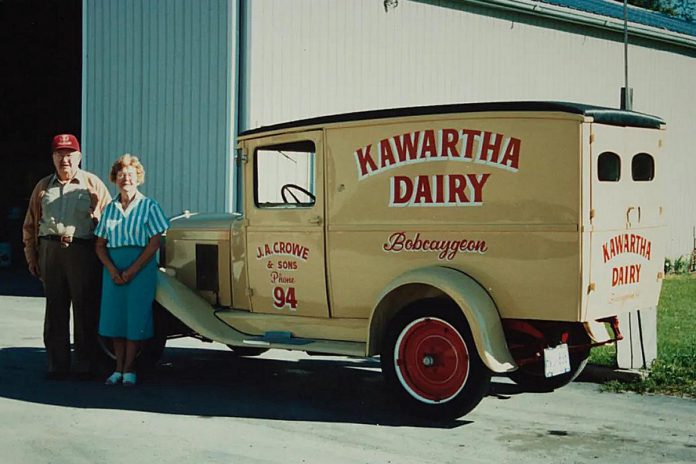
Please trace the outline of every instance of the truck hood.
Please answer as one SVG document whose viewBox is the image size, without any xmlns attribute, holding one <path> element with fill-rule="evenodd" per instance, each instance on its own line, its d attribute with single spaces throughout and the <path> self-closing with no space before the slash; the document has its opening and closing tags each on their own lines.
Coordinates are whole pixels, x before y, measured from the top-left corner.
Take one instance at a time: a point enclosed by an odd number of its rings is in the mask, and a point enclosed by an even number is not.
<svg viewBox="0 0 696 464">
<path fill-rule="evenodd" d="M 240 225 L 243 218 L 242 214 L 236 213 L 184 213 L 175 217 L 170 220 L 171 224 L 170 230 L 185 229 L 189 230 L 193 229 L 200 230 L 229 230 Z"/>
</svg>

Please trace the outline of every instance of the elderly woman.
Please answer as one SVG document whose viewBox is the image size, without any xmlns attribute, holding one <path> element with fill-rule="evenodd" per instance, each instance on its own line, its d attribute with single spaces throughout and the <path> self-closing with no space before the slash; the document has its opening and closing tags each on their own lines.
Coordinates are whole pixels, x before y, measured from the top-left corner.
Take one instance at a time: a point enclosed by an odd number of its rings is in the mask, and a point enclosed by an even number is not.
<svg viewBox="0 0 696 464">
<path fill-rule="evenodd" d="M 155 292 L 157 266 L 153 257 L 158 249 L 161 234 L 170 226 L 158 202 L 139 193 L 138 188 L 144 181 L 144 169 L 137 157 L 125 153 L 111 167 L 110 179 L 118 187 L 119 195 L 105 207 L 98 225 L 94 233 L 97 237 L 96 252 L 104 267 L 99 328 L 99 334 L 113 339 L 114 352 L 116 356 L 116 369 L 106 381 L 107 386 L 121 383 L 126 386 L 133 386 L 136 382 L 134 362 L 142 341 L 153 337 L 153 323 L 152 308 Z"/>
</svg>

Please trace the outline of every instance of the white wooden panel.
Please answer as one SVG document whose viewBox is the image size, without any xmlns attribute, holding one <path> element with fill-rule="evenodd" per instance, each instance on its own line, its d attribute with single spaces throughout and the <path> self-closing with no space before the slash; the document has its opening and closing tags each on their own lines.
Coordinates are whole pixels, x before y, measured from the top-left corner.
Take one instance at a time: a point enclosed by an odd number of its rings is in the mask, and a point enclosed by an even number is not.
<svg viewBox="0 0 696 464">
<path fill-rule="evenodd" d="M 128 152 L 139 155 L 147 171 L 143 192 L 156 198 L 170 215 L 189 209 L 193 211 L 222 211 L 231 209 L 230 195 L 232 130 L 231 110 L 234 106 L 233 78 L 235 62 L 231 39 L 236 28 L 236 2 L 225 0 L 85 0 L 83 4 L 84 25 L 83 34 L 83 146 L 86 168 L 101 176 L 107 183 L 110 166 L 119 155 Z"/>
<path fill-rule="evenodd" d="M 313 116 L 380 108 L 461 102 L 518 100 L 562 100 L 617 107 L 624 77 L 622 35 L 577 24 L 471 5 L 465 2 L 432 2 L 400 1 L 398 7 L 385 13 L 382 1 L 373 0 L 242 0 L 244 53 L 240 128 L 246 129 Z M 663 116 L 668 124 L 665 146 L 667 165 L 659 167 L 667 178 L 667 217 L 672 229 L 668 252 L 672 256 L 689 252 L 692 245 L 692 228 L 696 223 L 696 183 L 692 179 L 696 168 L 696 154 L 693 141 L 696 113 L 692 108 L 696 95 L 693 78 L 696 74 L 696 50 L 641 40 L 639 44 L 629 49 L 630 86 L 634 88 L 634 110 Z"/>
<path fill-rule="evenodd" d="M 651 364 L 657 357 L 657 307 L 627 312 L 619 315 L 619 325 L 621 328 L 624 339 L 616 343 L 617 357 L 616 355 L 618 368 L 633 369 L 638 369 L 649 368 Z"/>
</svg>

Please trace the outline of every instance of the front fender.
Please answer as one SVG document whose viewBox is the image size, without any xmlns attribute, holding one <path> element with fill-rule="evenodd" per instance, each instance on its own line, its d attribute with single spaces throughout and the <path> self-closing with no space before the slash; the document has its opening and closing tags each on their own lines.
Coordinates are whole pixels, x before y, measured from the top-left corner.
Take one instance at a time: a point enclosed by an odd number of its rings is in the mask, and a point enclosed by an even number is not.
<svg viewBox="0 0 696 464">
<path fill-rule="evenodd" d="M 377 346 L 380 342 L 382 333 L 395 313 L 406 305 L 428 296 L 443 295 L 448 297 L 460 308 L 469 324 L 476 345 L 477 351 L 485 365 L 493 372 L 501 373 L 515 370 L 517 366 L 508 348 L 498 311 L 490 296 L 481 285 L 465 273 L 446 267 L 435 266 L 407 272 L 393 280 L 381 294 L 370 318 L 368 344 L 373 352 L 378 350 Z M 429 293 L 424 295 L 424 290 Z"/>
<path fill-rule="evenodd" d="M 155 300 L 187 326 L 202 336 L 222 343 L 239 345 L 246 335 L 233 329 L 216 317 L 214 308 L 204 299 L 173 277 L 160 270 L 157 274 L 157 282 Z"/>
</svg>

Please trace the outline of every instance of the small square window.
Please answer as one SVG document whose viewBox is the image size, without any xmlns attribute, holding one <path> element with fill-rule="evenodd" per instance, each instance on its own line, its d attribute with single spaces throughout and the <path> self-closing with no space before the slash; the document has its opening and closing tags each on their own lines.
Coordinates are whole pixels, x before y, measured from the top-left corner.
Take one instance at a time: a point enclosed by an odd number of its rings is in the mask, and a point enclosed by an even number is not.
<svg viewBox="0 0 696 464">
<path fill-rule="evenodd" d="M 256 148 L 254 157 L 255 167 L 255 205 L 261 208 L 285 208 L 312 207 L 315 203 L 315 144 L 311 141 L 300 141 Z"/>
<path fill-rule="evenodd" d="M 634 156 L 632 160 L 632 177 L 634 181 L 652 181 L 654 178 L 654 158 L 650 154 L 644 153 L 639 153 Z"/>
<path fill-rule="evenodd" d="M 615 182 L 619 181 L 621 173 L 621 161 L 619 156 L 612 152 L 604 152 L 598 156 L 598 164 L 597 168 L 599 181 L 611 182 Z"/>
</svg>

